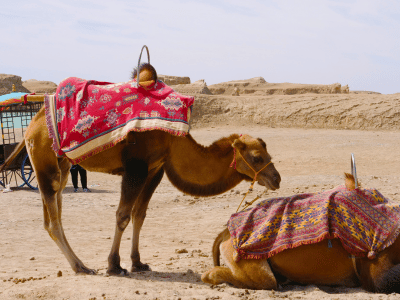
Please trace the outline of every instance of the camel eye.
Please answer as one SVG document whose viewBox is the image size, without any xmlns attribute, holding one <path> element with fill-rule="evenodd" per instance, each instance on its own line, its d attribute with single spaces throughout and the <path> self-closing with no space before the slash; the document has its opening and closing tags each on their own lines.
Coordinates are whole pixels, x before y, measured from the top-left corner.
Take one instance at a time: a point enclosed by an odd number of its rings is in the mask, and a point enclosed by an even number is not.
<svg viewBox="0 0 400 300">
<path fill-rule="evenodd" d="M 258 163 L 262 163 L 263 162 L 263 158 L 259 156 L 255 156 L 254 158 L 253 156 L 253 162 L 257 164 Z"/>
</svg>

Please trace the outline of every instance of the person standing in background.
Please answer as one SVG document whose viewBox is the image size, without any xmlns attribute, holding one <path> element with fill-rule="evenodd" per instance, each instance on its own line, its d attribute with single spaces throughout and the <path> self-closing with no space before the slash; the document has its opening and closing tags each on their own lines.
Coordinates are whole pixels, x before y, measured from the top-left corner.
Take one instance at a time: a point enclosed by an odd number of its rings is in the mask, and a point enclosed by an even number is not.
<svg viewBox="0 0 400 300">
<path fill-rule="evenodd" d="M 92 191 L 88 189 L 87 184 L 87 171 L 79 165 L 78 164 L 76 165 L 72 165 L 70 171 L 74 188 L 74 192 L 78 192 L 78 172 L 79 174 L 81 179 L 81 183 L 83 190 L 83 192 L 90 192 Z"/>
</svg>

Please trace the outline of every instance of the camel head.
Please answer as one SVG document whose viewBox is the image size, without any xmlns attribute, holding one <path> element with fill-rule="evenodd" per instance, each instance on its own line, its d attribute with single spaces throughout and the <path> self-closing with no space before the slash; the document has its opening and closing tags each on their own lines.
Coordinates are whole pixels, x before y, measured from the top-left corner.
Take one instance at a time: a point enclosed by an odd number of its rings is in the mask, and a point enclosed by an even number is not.
<svg viewBox="0 0 400 300">
<path fill-rule="evenodd" d="M 157 73 L 155 69 L 151 64 L 147 63 L 141 63 L 139 66 L 139 84 L 144 87 L 145 87 L 149 86 L 157 81 Z M 137 77 L 137 68 L 135 68 L 132 73 L 131 78 L 134 79 Z"/>
<path fill-rule="evenodd" d="M 266 144 L 261 138 L 255 139 L 248 135 L 241 135 L 239 138 L 235 139 L 232 145 L 235 151 L 234 163 L 238 172 L 246 175 L 248 180 L 255 180 L 261 185 L 272 190 L 279 189 L 281 179 L 280 175 L 271 161 L 271 157 L 267 151 Z"/>
</svg>

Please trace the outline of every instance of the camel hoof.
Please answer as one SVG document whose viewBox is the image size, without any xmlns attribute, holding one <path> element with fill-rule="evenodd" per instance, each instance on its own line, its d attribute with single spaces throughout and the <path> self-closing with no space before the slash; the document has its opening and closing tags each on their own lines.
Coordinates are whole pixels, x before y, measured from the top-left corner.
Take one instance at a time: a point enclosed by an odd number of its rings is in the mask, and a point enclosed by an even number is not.
<svg viewBox="0 0 400 300">
<path fill-rule="evenodd" d="M 132 266 L 131 271 L 132 272 L 150 271 L 151 271 L 151 269 L 149 265 L 148 264 L 144 264 L 140 262 L 137 264 Z"/>
<path fill-rule="evenodd" d="M 92 275 L 96 275 L 97 273 L 97 271 L 92 269 L 90 269 L 84 266 L 80 266 L 75 272 L 77 273 L 75 274 L 81 274 Z"/>
<path fill-rule="evenodd" d="M 111 276 L 125 276 L 129 275 L 129 272 L 127 270 L 120 267 L 116 269 L 111 269 L 107 270 L 107 274 Z"/>
</svg>

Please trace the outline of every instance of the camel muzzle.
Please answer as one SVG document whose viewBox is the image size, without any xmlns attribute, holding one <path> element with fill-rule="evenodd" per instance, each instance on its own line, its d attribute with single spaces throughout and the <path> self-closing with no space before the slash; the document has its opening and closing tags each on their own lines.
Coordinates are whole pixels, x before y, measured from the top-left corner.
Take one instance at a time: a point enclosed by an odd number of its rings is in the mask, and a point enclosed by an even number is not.
<svg viewBox="0 0 400 300">
<path fill-rule="evenodd" d="M 272 190 L 276 190 L 280 188 L 281 177 L 278 171 L 272 166 L 275 169 L 271 172 L 265 172 L 265 174 L 262 174 L 262 173 L 257 177 L 259 177 L 258 182 L 259 184 L 264 186 Z"/>
</svg>

